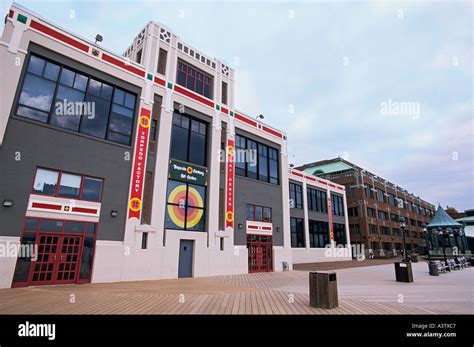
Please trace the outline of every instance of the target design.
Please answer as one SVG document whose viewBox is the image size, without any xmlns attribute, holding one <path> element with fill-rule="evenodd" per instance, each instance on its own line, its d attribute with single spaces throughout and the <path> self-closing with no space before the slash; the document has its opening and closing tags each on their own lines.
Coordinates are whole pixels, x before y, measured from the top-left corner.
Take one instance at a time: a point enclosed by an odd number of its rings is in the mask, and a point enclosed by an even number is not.
<svg viewBox="0 0 474 347">
<path fill-rule="evenodd" d="M 171 192 L 168 198 L 168 214 L 175 225 L 181 228 L 191 228 L 197 225 L 200 221 L 203 215 L 203 208 L 204 206 L 203 199 L 198 191 L 192 187 L 187 188 L 185 183 L 174 188 Z M 186 198 L 186 192 L 187 194 L 187 201 Z"/>
</svg>

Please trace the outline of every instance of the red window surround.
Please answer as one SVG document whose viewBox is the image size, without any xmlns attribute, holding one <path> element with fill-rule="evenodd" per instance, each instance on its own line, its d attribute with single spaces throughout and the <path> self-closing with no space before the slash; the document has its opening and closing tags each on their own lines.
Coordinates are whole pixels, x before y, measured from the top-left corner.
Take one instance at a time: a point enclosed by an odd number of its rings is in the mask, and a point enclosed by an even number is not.
<svg viewBox="0 0 474 347">
<path fill-rule="evenodd" d="M 78 200 L 94 202 L 101 202 L 103 197 L 104 179 L 102 178 L 77 173 L 66 171 L 58 170 L 42 167 L 37 167 L 35 173 L 31 187 L 31 194 L 35 195 L 48 196 L 63 198 L 67 199 L 68 197 L 64 197 L 59 195 L 59 191 L 61 179 L 62 174 L 65 173 L 73 175 L 81 176 L 81 180 L 79 196 L 73 200 Z M 34 184 L 37 175 L 38 169 L 50 171 L 58 173 L 58 178 L 56 184 L 56 190 L 54 194 L 46 194 L 34 191 Z M 89 178 L 99 180 L 101 181 L 101 189 L 100 196 L 98 201 L 92 200 L 82 199 L 83 193 L 84 179 Z"/>
<path fill-rule="evenodd" d="M 194 92 L 212 100 L 212 78 L 208 76 L 204 73 L 179 61 L 178 64 L 178 74 L 184 74 L 185 76 L 184 84 L 176 83 L 182 86 L 193 91 Z M 191 80 L 193 81 L 191 86 Z"/>
</svg>

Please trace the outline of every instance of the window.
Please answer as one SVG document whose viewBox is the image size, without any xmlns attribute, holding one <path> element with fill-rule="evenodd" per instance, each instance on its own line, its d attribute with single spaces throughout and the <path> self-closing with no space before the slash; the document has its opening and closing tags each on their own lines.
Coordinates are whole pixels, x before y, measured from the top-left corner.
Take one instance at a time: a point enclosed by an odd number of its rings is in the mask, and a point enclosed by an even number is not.
<svg viewBox="0 0 474 347">
<path fill-rule="evenodd" d="M 142 235 L 141 249 L 147 249 L 148 234 L 147 232 L 143 232 Z"/>
<path fill-rule="evenodd" d="M 349 227 L 350 233 L 351 233 L 355 235 L 360 235 L 360 225 L 358 224 L 350 224 Z"/>
<path fill-rule="evenodd" d="M 333 222 L 333 227 L 334 237 L 336 244 L 337 245 L 342 244 L 340 245 L 345 245 L 346 243 L 346 239 L 345 226 L 344 224 L 334 223 Z"/>
<path fill-rule="evenodd" d="M 309 188 L 308 186 L 307 191 L 308 209 L 312 211 L 320 212 L 323 213 L 327 213 L 327 195 L 325 191 L 322 191 L 317 189 Z"/>
<path fill-rule="evenodd" d="M 268 169 L 268 147 L 259 143 L 258 146 L 258 179 L 261 181 L 268 182 L 269 178 Z"/>
<path fill-rule="evenodd" d="M 221 100 L 223 104 L 227 105 L 228 101 L 227 100 L 228 95 L 227 84 L 226 82 L 222 82 L 221 96 Z"/>
<path fill-rule="evenodd" d="M 375 218 L 376 214 L 376 210 L 372 208 L 367 207 L 367 216 L 370 218 Z"/>
<path fill-rule="evenodd" d="M 396 228 L 392 228 L 392 236 L 397 237 L 398 237 L 402 234 L 400 234 L 400 229 Z"/>
<path fill-rule="evenodd" d="M 18 102 L 16 114 L 21 117 L 28 118 L 57 127 L 86 134 L 95 137 L 130 146 L 136 102 L 135 95 L 72 70 L 65 66 L 47 61 L 32 54 L 29 59 Z"/>
<path fill-rule="evenodd" d="M 303 219 L 299 218 L 295 218 L 291 217 L 290 219 L 291 233 L 291 247 L 296 248 L 304 248 L 305 246 L 304 229 L 304 224 Z"/>
<path fill-rule="evenodd" d="M 399 216 L 395 214 L 390 214 L 390 220 L 393 222 L 398 222 L 399 220 Z"/>
<path fill-rule="evenodd" d="M 369 230 L 371 234 L 375 234 L 379 233 L 377 231 L 377 226 L 373 224 L 369 224 Z"/>
<path fill-rule="evenodd" d="M 205 227 L 205 215 L 206 188 L 202 186 L 170 180 L 168 180 L 167 201 L 167 208 L 165 220 L 165 227 L 169 229 L 196 231 L 204 231 Z"/>
<path fill-rule="evenodd" d="M 202 166 L 206 166 L 207 133 L 207 124 L 199 120 L 174 112 L 173 117 L 171 149 L 170 157 L 172 158 Z"/>
<path fill-rule="evenodd" d="M 388 220 L 388 214 L 386 212 L 382 211 L 378 211 L 378 219 L 383 220 Z"/>
<path fill-rule="evenodd" d="M 388 227 L 381 226 L 380 229 L 380 233 L 383 235 L 390 235 L 390 232 Z"/>
<path fill-rule="evenodd" d="M 236 153 L 235 168 L 237 175 L 254 179 L 273 184 L 279 184 L 279 169 L 278 150 L 269 146 L 257 142 L 240 135 L 236 135 L 235 138 Z"/>
<path fill-rule="evenodd" d="M 290 199 L 291 202 L 290 205 L 293 208 L 301 209 L 303 208 L 302 199 L 302 186 L 298 184 L 293 183 L 289 183 Z"/>
<path fill-rule="evenodd" d="M 75 174 L 54 170 L 38 168 L 36 172 L 35 179 L 33 184 L 32 193 L 37 194 L 66 198 L 100 202 L 102 193 L 103 180 L 98 178 Z"/>
<path fill-rule="evenodd" d="M 397 206 L 396 201 L 396 197 L 392 194 L 388 194 L 388 202 L 390 205 Z"/>
<path fill-rule="evenodd" d="M 139 64 L 141 64 L 142 58 L 142 49 L 141 49 L 137 52 L 136 57 L 136 62 Z"/>
<path fill-rule="evenodd" d="M 58 196 L 63 197 L 76 199 L 79 197 L 82 178 L 80 175 L 76 175 L 65 173 L 61 174 Z"/>
<path fill-rule="evenodd" d="M 373 197 L 373 193 L 372 195 L 373 191 L 372 193 L 373 188 L 370 184 L 366 184 L 365 186 L 365 190 L 367 198 L 372 199 Z"/>
<path fill-rule="evenodd" d="M 335 194 L 331 194 L 332 206 L 332 211 L 333 215 L 342 216 L 344 216 L 344 212 L 343 197 Z"/>
<path fill-rule="evenodd" d="M 309 232 L 310 248 L 323 248 L 330 243 L 329 238 L 329 232 L 328 223 L 320 221 L 309 220 Z"/>
<path fill-rule="evenodd" d="M 358 208 L 356 207 L 352 207 L 354 208 L 348 208 L 348 213 L 349 217 L 358 217 Z"/>
<path fill-rule="evenodd" d="M 418 236 L 418 233 L 415 231 L 412 232 L 412 237 L 415 238 L 419 237 Z"/>
<path fill-rule="evenodd" d="M 166 75 L 166 71 L 167 55 L 167 51 L 161 48 L 159 50 L 159 55 L 157 71 L 159 73 L 162 75 Z"/>
<path fill-rule="evenodd" d="M 181 61 L 178 61 L 177 82 L 180 85 L 212 100 L 212 89 L 213 79 L 209 76 L 196 68 L 189 66 Z"/>
<path fill-rule="evenodd" d="M 269 207 L 265 207 L 251 204 L 247 204 L 246 207 L 247 213 L 247 220 L 250 221 L 268 222 L 271 223 L 272 221 L 272 209 Z"/>
<path fill-rule="evenodd" d="M 384 194 L 383 190 L 377 188 L 376 191 L 376 197 L 378 201 L 383 202 L 384 202 Z"/>
</svg>

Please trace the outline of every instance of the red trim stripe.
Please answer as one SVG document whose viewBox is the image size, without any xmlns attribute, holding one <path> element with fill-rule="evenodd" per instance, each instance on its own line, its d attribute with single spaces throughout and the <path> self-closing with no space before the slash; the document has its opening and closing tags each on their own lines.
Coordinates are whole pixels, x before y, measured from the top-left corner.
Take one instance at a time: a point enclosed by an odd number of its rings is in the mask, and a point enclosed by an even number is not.
<svg viewBox="0 0 474 347">
<path fill-rule="evenodd" d="M 206 105 L 212 108 L 214 108 L 214 103 L 208 99 L 196 94 L 189 91 L 188 90 L 177 85 L 175 85 L 174 90 L 181 94 L 193 99 Z"/>
<path fill-rule="evenodd" d="M 264 131 L 273 135 L 279 138 L 282 138 L 282 134 L 279 132 L 266 126 L 264 126 L 262 127 Z"/>
<path fill-rule="evenodd" d="M 316 181 L 316 178 L 310 176 L 306 176 L 307 179 L 312 181 Z"/>
<path fill-rule="evenodd" d="M 222 106 L 221 105 L 221 109 L 223 113 L 228 114 L 229 114 L 229 113 L 228 109 Z"/>
<path fill-rule="evenodd" d="M 89 46 L 82 43 L 70 37 L 56 31 L 36 21 L 32 20 L 30 26 L 34 29 L 59 40 L 83 51 L 87 53 L 88 53 L 89 49 Z"/>
<path fill-rule="evenodd" d="M 254 225 L 250 225 L 249 224 L 248 229 L 259 229 L 259 227 Z"/>
<path fill-rule="evenodd" d="M 341 190 L 345 190 L 344 187 L 339 187 L 338 185 L 337 189 Z"/>
<path fill-rule="evenodd" d="M 327 185 L 327 182 L 326 181 L 318 180 L 318 182 L 322 184 Z"/>
<path fill-rule="evenodd" d="M 119 67 L 135 74 L 141 77 L 145 77 L 145 71 L 142 70 L 131 65 L 127 64 L 122 61 L 111 56 L 103 52 L 102 56 L 102 60 L 113 64 Z"/>
<path fill-rule="evenodd" d="M 164 80 L 160 78 L 155 76 L 154 81 L 156 83 L 163 86 L 166 86 L 166 84 L 165 80 Z"/>
<path fill-rule="evenodd" d="M 252 120 L 237 113 L 235 113 L 235 119 L 239 120 L 243 122 L 253 126 L 255 127 L 257 126 L 257 122 Z"/>
<path fill-rule="evenodd" d="M 44 203 L 39 203 L 33 202 L 32 204 L 32 208 L 48 209 L 55 210 L 62 210 L 62 206 L 61 205 L 57 205 Z"/>
<path fill-rule="evenodd" d="M 299 177 L 303 177 L 305 176 L 301 173 L 293 171 L 292 174 Z"/>
<path fill-rule="evenodd" d="M 73 207 L 72 210 L 74 212 L 86 213 L 97 214 L 97 209 L 86 208 L 80 207 Z"/>
<path fill-rule="evenodd" d="M 329 184 L 331 183 L 327 184 L 331 187 L 335 188 L 337 187 L 333 184 Z"/>
<path fill-rule="evenodd" d="M 262 230 L 272 230 L 272 227 L 270 227 L 262 226 Z"/>
</svg>

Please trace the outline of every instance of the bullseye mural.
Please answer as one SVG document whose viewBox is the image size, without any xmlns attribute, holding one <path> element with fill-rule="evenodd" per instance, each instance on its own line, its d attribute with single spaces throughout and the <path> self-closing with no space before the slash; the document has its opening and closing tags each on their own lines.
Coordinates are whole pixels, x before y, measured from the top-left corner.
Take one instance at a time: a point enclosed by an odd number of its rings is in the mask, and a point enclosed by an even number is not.
<svg viewBox="0 0 474 347">
<path fill-rule="evenodd" d="M 167 208 L 169 217 L 176 227 L 189 229 L 194 227 L 201 221 L 203 214 L 204 202 L 200 192 L 195 188 L 191 186 L 187 186 L 186 184 L 180 184 L 171 189 L 168 198 L 168 208 Z"/>
</svg>

